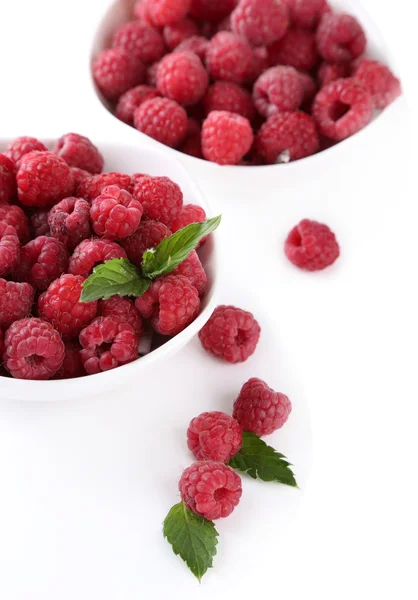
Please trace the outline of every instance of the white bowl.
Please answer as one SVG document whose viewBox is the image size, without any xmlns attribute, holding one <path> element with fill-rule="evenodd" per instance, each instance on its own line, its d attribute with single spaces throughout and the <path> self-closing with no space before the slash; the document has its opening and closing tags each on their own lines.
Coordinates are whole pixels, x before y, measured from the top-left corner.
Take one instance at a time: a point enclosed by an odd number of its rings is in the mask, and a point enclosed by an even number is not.
<svg viewBox="0 0 418 600">
<path fill-rule="evenodd" d="M 218 278 L 217 275 L 218 263 L 213 234 L 198 252 L 208 277 L 207 291 L 203 299 L 199 315 L 187 328 L 147 355 L 133 362 L 110 371 L 73 379 L 41 381 L 31 381 L 0 377 L 0 399 L 38 400 L 60 400 L 79 397 L 86 397 L 121 385 L 121 380 L 124 385 L 138 380 L 152 363 L 153 367 L 158 360 L 162 363 L 172 356 L 197 334 L 209 318 L 216 305 L 215 297 Z M 143 172 L 153 175 L 166 175 L 179 184 L 183 192 L 185 204 L 194 203 L 203 207 L 208 216 L 214 216 L 205 198 L 199 188 L 176 158 L 158 149 L 147 149 L 125 144 L 112 144 L 94 139 L 105 159 L 105 171 L 118 171 L 129 174 Z M 4 150 L 11 140 L 0 140 L 0 152 Z M 43 141 L 48 147 L 52 147 L 53 140 Z"/>
</svg>

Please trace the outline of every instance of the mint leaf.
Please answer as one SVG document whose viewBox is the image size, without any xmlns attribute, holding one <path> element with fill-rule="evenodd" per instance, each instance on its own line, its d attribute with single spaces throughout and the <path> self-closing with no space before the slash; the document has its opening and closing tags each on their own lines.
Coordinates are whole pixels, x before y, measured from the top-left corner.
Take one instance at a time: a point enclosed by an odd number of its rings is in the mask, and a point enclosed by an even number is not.
<svg viewBox="0 0 418 600">
<path fill-rule="evenodd" d="M 156 247 L 146 251 L 143 256 L 142 265 L 143 276 L 153 279 L 159 276 L 167 274 L 171 272 L 182 262 L 187 258 L 191 251 L 195 249 L 200 241 L 216 229 L 220 223 L 221 219 L 221 215 L 200 223 L 193 223 L 181 229 L 169 237 L 164 239 Z"/>
<path fill-rule="evenodd" d="M 212 560 L 216 553 L 216 549 L 218 533 L 215 528 L 213 522 L 198 516 L 187 508 L 183 501 L 172 507 L 164 521 L 163 528 L 163 532 L 164 536 L 172 546 L 174 553 L 180 556 L 200 582 L 208 568 L 212 567 Z"/>
<path fill-rule="evenodd" d="M 126 259 L 121 259 L 112 259 L 104 263 L 99 265 L 94 269 L 93 273 L 83 284 L 83 288 L 80 300 L 82 302 L 88 302 L 99 299 L 107 299 L 114 295 L 140 297 L 147 290 L 152 281 L 143 278 L 136 266 Z"/>
<path fill-rule="evenodd" d="M 251 432 L 244 431 L 242 447 L 238 453 L 228 464 L 233 468 L 246 473 L 255 479 L 258 478 L 264 481 L 276 481 L 291 486 L 298 487 L 293 473 L 285 457 L 273 448 L 269 446 L 255 434 Z"/>
</svg>

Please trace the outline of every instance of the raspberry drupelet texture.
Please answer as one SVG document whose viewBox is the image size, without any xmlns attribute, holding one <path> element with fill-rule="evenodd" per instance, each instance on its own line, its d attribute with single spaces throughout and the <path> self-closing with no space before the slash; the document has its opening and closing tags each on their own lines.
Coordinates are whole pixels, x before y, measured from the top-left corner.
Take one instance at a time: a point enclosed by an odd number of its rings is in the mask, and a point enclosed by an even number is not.
<svg viewBox="0 0 418 600">
<path fill-rule="evenodd" d="M 207 51 L 209 44 L 209 40 L 203 36 L 195 35 L 184 40 L 175 48 L 174 52 L 191 52 L 198 56 L 200 60 L 204 63 L 205 61 Z"/>
<path fill-rule="evenodd" d="M 0 328 L 6 329 L 15 321 L 23 318 L 30 314 L 34 300 L 35 295 L 35 291 L 29 283 L 18 283 L 0 278 Z"/>
<path fill-rule="evenodd" d="M 30 238 L 28 218 L 20 207 L 16 205 L 4 204 L 0 204 L 0 223 L 12 226 L 15 230 L 21 244 L 24 244 L 28 242 Z"/>
<path fill-rule="evenodd" d="M 319 149 L 319 139 L 315 121 L 308 115 L 302 112 L 284 112 L 272 116 L 263 124 L 256 138 L 255 148 L 267 164 L 283 163 L 304 158 L 313 154 Z"/>
<path fill-rule="evenodd" d="M 158 30 L 138 20 L 125 23 L 118 28 L 113 36 L 112 43 L 112 48 L 121 48 L 145 64 L 149 64 L 159 60 L 165 53 L 165 46 L 163 38 Z"/>
<path fill-rule="evenodd" d="M 112 172 L 108 173 L 104 173 L 93 176 L 81 182 L 76 189 L 76 195 L 79 197 L 91 202 L 98 196 L 99 196 L 106 187 L 115 185 L 124 190 L 131 192 L 132 190 L 132 184 L 130 176 L 116 172 Z"/>
<path fill-rule="evenodd" d="M 141 222 L 137 230 L 130 237 L 121 240 L 121 244 L 128 256 L 129 260 L 138 266 L 141 266 L 143 253 L 148 249 L 154 248 L 157 245 L 165 238 L 170 236 L 171 232 L 166 225 L 158 221 L 150 219 Z"/>
<path fill-rule="evenodd" d="M 213 111 L 225 111 L 238 114 L 251 121 L 255 114 L 254 104 L 250 92 L 243 87 L 232 82 L 222 81 L 217 81 L 210 86 L 204 98 L 204 104 L 206 115 Z"/>
<path fill-rule="evenodd" d="M 68 341 L 64 343 L 65 350 L 64 359 L 62 365 L 56 373 L 53 379 L 67 379 L 80 377 L 86 375 L 86 373 L 80 356 L 81 346 L 78 341 Z"/>
<path fill-rule="evenodd" d="M 240 115 L 224 111 L 212 111 L 202 125 L 202 151 L 205 158 L 210 161 L 215 162 L 221 165 L 237 165 L 241 160 L 249 151 L 253 142 L 253 133 L 251 125 L 249 121 Z"/>
<path fill-rule="evenodd" d="M 186 137 L 179 150 L 184 153 L 197 158 L 203 158 L 201 147 L 201 127 L 198 120 L 189 117 L 188 122 L 188 129 Z"/>
<path fill-rule="evenodd" d="M 191 52 L 183 51 L 177 51 L 165 56 L 159 63 L 157 74 L 157 87 L 161 94 L 183 105 L 192 105 L 198 103 L 204 95 L 208 86 L 209 80 L 208 75 L 200 60 L 197 55 Z"/>
<path fill-rule="evenodd" d="M 0 277 L 8 275 L 18 266 L 20 259 L 20 245 L 18 236 L 14 227 L 0 220 Z"/>
<path fill-rule="evenodd" d="M 233 33 L 227 32 L 220 32 L 211 39 L 208 46 L 206 54 L 206 66 L 211 77 L 216 80 L 222 80 L 231 81 L 239 84 L 243 83 L 250 77 L 253 67 L 253 52 L 251 46 L 244 39 Z"/>
<path fill-rule="evenodd" d="M 154 25 L 149 14 L 148 7 L 147 3 L 143 2 L 143 0 L 139 0 L 135 3 L 134 10 L 134 14 L 135 18 L 146 24 L 150 26 L 154 26 Z"/>
<path fill-rule="evenodd" d="M 284 3 L 279 0 L 241 0 L 231 15 L 231 25 L 234 32 L 248 40 L 251 45 L 258 46 L 269 44 L 283 37 L 289 25 L 289 17 L 287 8 Z"/>
<path fill-rule="evenodd" d="M 127 258 L 126 253 L 120 245 L 113 241 L 96 238 L 83 240 L 75 249 L 73 254 L 70 258 L 69 265 L 69 273 L 76 275 L 80 275 L 87 278 L 92 272 L 94 267 L 109 260 L 116 258 Z"/>
<path fill-rule="evenodd" d="M 202 222 L 206 220 L 206 214 L 203 208 L 197 205 L 191 204 L 183 205 L 175 217 L 170 224 L 170 230 L 174 233 L 190 224 Z"/>
<path fill-rule="evenodd" d="M 90 206 L 89 202 L 83 199 L 74 197 L 69 197 L 56 204 L 49 212 L 48 220 L 51 236 L 62 242 L 68 251 L 70 252 L 83 240 L 91 236 L 90 215 Z"/>
<path fill-rule="evenodd" d="M 205 412 L 192 420 L 189 425 L 187 432 L 187 443 L 189 448 L 197 460 L 211 460 L 226 463 L 237 454 L 242 445 L 242 428 L 236 420 L 223 412 L 214 411 L 212 412 Z"/>
<path fill-rule="evenodd" d="M 36 290 L 43 291 L 47 289 L 51 282 L 67 271 L 69 255 L 63 243 L 53 237 L 41 236 L 32 240 L 22 247 L 20 253 L 20 262 L 19 266 L 16 270 L 14 276 L 17 281 L 26 282 L 30 283 Z"/>
<path fill-rule="evenodd" d="M 134 301 L 127 298 L 115 295 L 106 300 L 100 300 L 98 310 L 99 315 L 104 317 L 111 316 L 118 317 L 121 321 L 130 325 L 138 336 L 142 336 L 144 328 L 142 320 L 135 307 Z"/>
<path fill-rule="evenodd" d="M 355 65 L 353 74 L 354 78 L 366 88 L 370 93 L 376 108 L 381 109 L 385 108 L 401 95 L 401 85 L 399 80 L 391 71 L 387 66 L 377 61 L 365 58 L 363 58 Z"/>
<path fill-rule="evenodd" d="M 30 152 L 35 151 L 47 151 L 47 148 L 42 142 L 35 138 L 27 136 L 22 136 L 15 139 L 8 147 L 5 153 L 15 164 L 17 169 L 19 167 L 22 157 Z"/>
<path fill-rule="evenodd" d="M 69 274 L 64 274 L 60 278 L 55 280 L 43 294 L 38 298 L 38 313 L 39 317 L 51 323 L 58 332 L 62 335 L 64 340 L 70 340 L 78 337 L 80 331 L 93 320 L 97 313 L 97 301 L 84 303 L 80 302 L 80 296 L 82 291 L 83 277 Z"/>
<path fill-rule="evenodd" d="M 314 34 L 309 31 L 293 27 L 290 27 L 282 38 L 268 47 L 268 57 L 270 65 L 288 65 L 302 71 L 309 71 L 316 65 L 319 57 L 316 46 L 316 40 Z"/>
<path fill-rule="evenodd" d="M 145 76 L 145 67 L 140 60 L 125 50 L 118 48 L 113 48 L 101 51 L 92 64 L 92 68 L 94 80 L 104 97 L 110 100 L 117 100 L 124 93 L 128 90 L 142 83 Z"/>
<path fill-rule="evenodd" d="M 84 181 L 92 176 L 93 175 L 89 172 L 84 170 L 77 167 L 71 167 L 71 171 L 73 175 L 74 185 L 74 189 L 76 190 L 79 185 Z"/>
<path fill-rule="evenodd" d="M 96 146 L 92 143 L 90 139 L 84 136 L 74 133 L 68 133 L 58 139 L 52 150 L 67 163 L 71 167 L 75 167 L 86 171 L 93 174 L 101 173 L 104 165 L 104 161 L 103 157 Z"/>
<path fill-rule="evenodd" d="M 154 88 L 156 87 L 157 79 L 157 71 L 159 63 L 159 61 L 157 61 L 147 67 L 146 76 L 146 84 Z"/>
<path fill-rule="evenodd" d="M 134 111 L 134 124 L 135 128 L 158 141 L 170 147 L 177 148 L 186 137 L 188 125 L 186 110 L 176 102 L 167 98 L 154 98 L 144 102 Z"/>
<path fill-rule="evenodd" d="M 285 3 L 288 7 L 291 23 L 298 27 L 305 29 L 315 29 L 323 15 L 330 10 L 327 4 L 326 0 L 285 0 Z"/>
<path fill-rule="evenodd" d="M 49 210 L 44 210 L 40 209 L 32 212 L 30 216 L 30 227 L 31 237 L 34 238 L 41 236 L 50 236 L 50 229 L 48 221 L 49 217 Z"/>
<path fill-rule="evenodd" d="M 343 13 L 334 13 L 330 12 L 323 15 L 316 33 L 317 44 L 319 52 L 324 59 L 331 63 L 344 63 L 349 62 L 362 55 L 366 47 L 366 36 L 359 22 L 353 16 Z"/>
<path fill-rule="evenodd" d="M 306 219 L 304 219 L 295 227 L 291 231 L 286 239 L 284 248 L 287 258 L 297 267 L 310 271 L 322 270 L 335 262 L 339 256 L 340 252 L 338 243 L 334 234 L 327 225 Z"/>
<path fill-rule="evenodd" d="M 49 323 L 36 318 L 17 320 L 10 326 L 5 335 L 4 342 L 5 349 L 3 357 L 6 368 L 14 378 L 36 380 L 46 380 L 52 377 L 62 365 L 65 352 L 64 344 L 58 332 Z"/>
<path fill-rule="evenodd" d="M 156 177 L 145 175 L 138 182 L 134 187 L 133 194 L 134 198 L 142 204 L 144 211 L 144 216 L 152 220 L 157 220 L 168 226 L 177 215 L 183 204 L 183 195 L 179 185 L 166 176 Z"/>
<path fill-rule="evenodd" d="M 134 112 L 143 102 L 160 96 L 160 92 L 154 87 L 146 85 L 140 85 L 125 92 L 120 98 L 116 107 L 116 113 L 117 118 L 130 125 L 133 125 Z"/>
<path fill-rule="evenodd" d="M 144 3 L 149 16 L 152 22 L 158 27 L 162 27 L 176 23 L 184 19 L 190 10 L 191 0 L 143 0 Z"/>
<path fill-rule="evenodd" d="M 304 95 L 304 85 L 299 73 L 293 67 L 287 66 L 277 66 L 269 69 L 260 76 L 255 83 L 253 89 L 253 94 L 254 104 L 260 114 L 266 118 L 277 113 L 285 111 L 296 111 L 302 103 Z"/>
<path fill-rule="evenodd" d="M 219 518 L 224 518 L 230 515 L 238 504 L 242 494 L 241 478 L 232 468 L 219 462 L 206 460 L 194 463 L 184 471 L 179 482 L 179 490 L 183 501 L 189 509 L 198 515 L 209 520 L 215 520 Z"/>
<path fill-rule="evenodd" d="M 143 212 L 143 208 L 140 202 L 125 190 L 121 190 L 118 186 L 109 186 L 104 188 L 100 195 L 93 200 L 90 211 L 92 226 L 96 234 L 110 240 L 118 240 L 129 236 L 136 230 L 140 223 Z"/>
<path fill-rule="evenodd" d="M 142 317 L 149 319 L 152 326 L 157 332 L 163 335 L 175 335 L 184 329 L 195 319 L 198 314 L 200 306 L 200 302 L 198 293 L 195 287 L 183 276 L 168 275 L 154 281 L 146 292 L 140 297 L 135 300 L 135 306 Z"/>
<path fill-rule="evenodd" d="M 287 396 L 272 389 L 263 381 L 257 378 L 252 378 L 244 384 L 237 398 L 234 403 L 233 416 L 244 430 L 253 432 L 259 436 L 269 435 L 284 425 L 288 418 L 291 411 L 291 402 Z"/>
<path fill-rule="evenodd" d="M 321 88 L 338 79 L 344 78 L 350 75 L 350 63 L 333 63 L 333 64 L 323 61 L 318 69 L 317 76 L 319 87 Z"/>
<path fill-rule="evenodd" d="M 201 297 L 204 293 L 207 281 L 207 277 L 204 269 L 197 253 L 194 249 L 185 260 L 173 271 L 172 275 L 180 275 L 186 278 L 197 290 Z"/>
<path fill-rule="evenodd" d="M 166 45 L 170 50 L 174 50 L 179 44 L 190 37 L 199 35 L 199 29 L 196 23 L 192 19 L 186 18 L 174 24 L 165 26 L 163 32 L 163 37 Z"/>
<path fill-rule="evenodd" d="M 211 23 L 218 23 L 223 19 L 228 16 L 238 3 L 238 0 L 191 0 L 190 15 L 194 18 L 200 21 L 207 21 Z"/>
<path fill-rule="evenodd" d="M 15 164 L 9 157 L 4 154 L 0 154 L 0 205 L 9 201 L 15 195 L 16 191 L 16 181 Z"/>
<path fill-rule="evenodd" d="M 246 361 L 254 352 L 260 337 L 261 328 L 251 313 L 233 306 L 222 305 L 217 307 L 212 315 L 206 324 L 199 333 L 199 338 L 204 349 L 211 354 L 230 363 L 237 363 Z"/>
<path fill-rule="evenodd" d="M 46 151 L 42 152 L 38 151 L 33 151 L 23 156 L 17 174 L 17 184 L 19 201 L 26 207 L 50 207 L 62 199 L 71 195 L 74 190 L 74 182 L 72 173 L 70 168 L 64 160 L 53 153 Z"/>
</svg>

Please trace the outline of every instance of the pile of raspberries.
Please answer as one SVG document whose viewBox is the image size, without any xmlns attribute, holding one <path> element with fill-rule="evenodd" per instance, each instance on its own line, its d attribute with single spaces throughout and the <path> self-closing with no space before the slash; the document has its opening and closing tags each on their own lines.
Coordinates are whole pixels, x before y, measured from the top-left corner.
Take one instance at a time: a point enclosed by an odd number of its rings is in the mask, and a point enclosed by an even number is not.
<svg viewBox="0 0 418 600">
<path fill-rule="evenodd" d="M 197 317 L 208 277 L 195 250 L 172 273 L 155 280 L 143 296 L 135 300 L 118 296 L 86 303 L 79 302 L 83 283 L 97 265 L 113 258 L 126 258 L 140 266 L 144 251 L 156 246 L 166 237 L 191 223 L 205 221 L 205 211 L 198 205 L 184 205 L 181 188 L 167 177 L 154 177 L 142 174 L 102 173 L 104 161 L 99 151 L 88 138 L 70 132 L 60 138 L 51 150 L 35 138 L 21 137 L 13 141 L 0 158 L 0 375 L 24 379 L 70 378 L 109 370 L 137 359 L 141 347 L 153 335 L 157 343 L 180 332 Z"/>
<path fill-rule="evenodd" d="M 99 91 L 112 104 L 116 117 L 162 143 L 189 155 L 224 165 L 258 165 L 282 163 L 301 159 L 328 148 L 361 130 L 370 122 L 376 109 L 384 109 L 401 94 L 401 84 L 386 65 L 363 56 L 366 49 L 366 36 L 359 22 L 352 15 L 333 11 L 326 0 L 138 0 L 134 10 L 134 19 L 115 30 L 110 47 L 98 54 L 92 65 L 93 76 Z"/>
</svg>

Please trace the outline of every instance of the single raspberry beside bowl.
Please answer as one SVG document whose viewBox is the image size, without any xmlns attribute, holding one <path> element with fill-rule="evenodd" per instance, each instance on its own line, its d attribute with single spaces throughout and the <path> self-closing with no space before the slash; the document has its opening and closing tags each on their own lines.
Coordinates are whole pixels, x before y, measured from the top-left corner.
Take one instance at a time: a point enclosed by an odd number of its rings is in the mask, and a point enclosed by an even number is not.
<svg viewBox="0 0 418 600">
<path fill-rule="evenodd" d="M 109 186 L 104 188 L 100 195 L 93 200 L 90 211 L 91 220 L 93 228 L 96 234 L 110 240 L 117 240 L 127 237 L 133 233 L 139 225 L 143 212 L 143 208 L 140 202 L 125 190 L 121 190 L 118 186 Z"/>
<path fill-rule="evenodd" d="M 14 227 L 0 220 L 0 277 L 10 274 L 18 265 L 20 260 L 20 245 L 18 236 Z"/>
<path fill-rule="evenodd" d="M 140 85 L 125 92 L 120 98 L 116 107 L 115 113 L 117 118 L 130 125 L 133 125 L 134 113 L 137 108 L 145 101 L 160 96 L 160 92 L 154 87 L 146 85 Z"/>
<path fill-rule="evenodd" d="M 251 45 L 258 46 L 269 44 L 283 37 L 289 25 L 289 17 L 287 8 L 284 3 L 279 0 L 240 0 L 237 7 L 231 14 L 231 25 L 234 32 L 248 40 Z"/>
<path fill-rule="evenodd" d="M 338 243 L 334 234 L 327 225 L 306 219 L 304 219 L 295 227 L 291 231 L 286 239 L 284 248 L 287 258 L 297 267 L 310 271 L 322 270 L 335 262 L 339 256 L 340 252 Z"/>
<path fill-rule="evenodd" d="M 142 320 L 135 307 L 134 301 L 127 298 L 115 295 L 106 300 L 100 300 L 98 312 L 100 316 L 106 317 L 111 316 L 118 317 L 121 321 L 130 325 L 138 336 L 142 336 L 144 328 Z"/>
<path fill-rule="evenodd" d="M 303 81 L 297 70 L 289 66 L 280 66 L 270 68 L 261 75 L 254 84 L 253 93 L 254 104 L 260 114 L 266 118 L 277 113 L 287 111 L 296 111 L 302 103 L 304 95 L 304 88 Z"/>
<path fill-rule="evenodd" d="M 183 204 L 183 195 L 179 185 L 166 176 L 156 177 L 145 175 L 138 182 L 134 187 L 133 194 L 134 198 L 142 204 L 144 211 L 144 216 L 149 219 L 159 221 L 168 226 L 177 215 Z"/>
<path fill-rule="evenodd" d="M 90 215 L 90 203 L 82 198 L 70 197 L 61 201 L 53 207 L 49 213 L 48 222 L 50 229 L 51 235 L 62 243 L 70 253 L 81 241 L 91 236 Z"/>
<path fill-rule="evenodd" d="M 242 445 L 242 428 L 236 420 L 223 412 L 214 411 L 212 412 L 205 412 L 192 420 L 189 425 L 187 432 L 187 441 L 188 447 L 194 455 L 197 460 L 211 460 L 226 463 L 237 454 Z"/>
<path fill-rule="evenodd" d="M 127 258 L 126 253 L 120 245 L 113 241 L 96 238 L 84 239 L 75 249 L 69 261 L 69 273 L 76 275 L 80 275 L 87 278 L 92 272 L 94 267 L 107 261 L 116 258 Z"/>
<path fill-rule="evenodd" d="M 15 165 L 13 161 L 4 154 L 0 154 L 0 205 L 9 201 L 15 195 L 16 191 L 16 180 Z"/>
<path fill-rule="evenodd" d="M 209 79 L 206 71 L 202 64 L 201 60 L 192 52 L 183 52 L 177 51 L 165 56 L 159 63 L 157 74 L 157 87 L 161 94 L 183 105 L 192 105 L 198 103 L 204 95 L 208 86 Z"/>
<path fill-rule="evenodd" d="M 251 46 L 244 39 L 233 33 L 227 32 L 220 32 L 211 39 L 206 54 L 206 66 L 211 77 L 216 80 L 222 80 L 231 81 L 239 84 L 243 83 L 248 79 L 252 72 L 253 66 L 253 52 Z"/>
<path fill-rule="evenodd" d="M 365 58 L 362 58 L 354 67 L 353 77 L 365 87 L 370 93 L 376 108 L 381 109 L 385 108 L 401 95 L 401 86 L 400 81 L 391 71 L 387 66 L 377 61 Z"/>
<path fill-rule="evenodd" d="M 67 379 L 80 377 L 87 375 L 80 356 L 81 346 L 78 341 L 68 341 L 64 343 L 65 351 L 64 359 L 62 365 L 56 373 L 53 379 Z"/>
<path fill-rule="evenodd" d="M 185 18 L 189 11 L 191 3 L 191 0 L 143 0 L 144 3 L 149 16 L 151 20 L 156 26 L 161 27 L 179 22 L 180 21 Z"/>
<path fill-rule="evenodd" d="M 17 169 L 19 167 L 22 157 L 30 152 L 35 151 L 47 151 L 47 148 L 42 142 L 35 138 L 27 136 L 23 136 L 15 139 L 8 147 L 5 153 L 15 164 Z"/>
<path fill-rule="evenodd" d="M 204 99 L 204 104 L 206 115 L 213 111 L 225 111 L 238 114 L 251 121 L 255 114 L 255 110 L 252 97 L 249 91 L 243 87 L 232 82 L 224 81 L 215 81 L 208 89 Z"/>
<path fill-rule="evenodd" d="M 130 176 L 116 172 L 111 172 L 109 173 L 104 173 L 96 175 L 82 181 L 78 186 L 76 190 L 76 195 L 79 197 L 91 202 L 98 196 L 99 196 L 106 187 L 115 185 L 124 190 L 131 192 L 132 190 L 132 184 Z"/>
<path fill-rule="evenodd" d="M 126 51 L 120 48 L 113 48 L 101 51 L 94 61 L 92 67 L 93 77 L 97 86 L 105 98 L 109 100 L 116 100 L 126 91 L 142 83 L 145 76 L 145 67 L 140 60 Z"/>
<path fill-rule="evenodd" d="M 96 146 L 86 137 L 75 133 L 68 133 L 58 139 L 52 150 L 59 156 L 71 167 L 77 167 L 93 174 L 101 173 L 104 165 L 104 161 L 103 157 Z"/>
<path fill-rule="evenodd" d="M 28 242 L 30 238 L 29 225 L 28 218 L 20 207 L 16 205 L 4 204 L 0 204 L 0 223 L 7 225 L 11 225 L 15 230 L 18 237 L 19 237 L 20 243 L 24 244 Z"/>
<path fill-rule="evenodd" d="M 27 283 L 18 283 L 0 278 L 0 328 L 6 329 L 15 321 L 22 319 L 30 314 L 34 300 L 35 295 L 35 291 L 31 285 Z"/>
<path fill-rule="evenodd" d="M 43 291 L 47 289 L 51 282 L 67 271 L 69 255 L 63 243 L 53 237 L 41 236 L 32 240 L 27 244 L 21 248 L 20 257 L 20 263 L 14 275 L 17 281 L 25 281 L 29 283 L 38 291 Z"/>
<path fill-rule="evenodd" d="M 184 139 L 187 133 L 187 114 L 183 107 L 176 102 L 167 98 L 154 98 L 144 102 L 134 111 L 134 125 L 136 129 L 162 143 L 173 148 L 178 147 Z"/>
<path fill-rule="evenodd" d="M 190 37 L 199 35 L 199 29 L 196 23 L 192 19 L 186 18 L 174 24 L 165 26 L 163 32 L 163 37 L 166 45 L 170 50 L 174 50 L 179 44 Z"/>
<path fill-rule="evenodd" d="M 236 165 L 249 151 L 253 142 L 253 133 L 251 125 L 249 121 L 240 115 L 224 111 L 212 111 L 203 123 L 202 132 L 202 151 L 205 158 L 210 161 L 215 162 L 221 165 Z"/>
<path fill-rule="evenodd" d="M 125 23 L 118 28 L 114 34 L 112 41 L 112 48 L 121 48 L 145 64 L 149 64 L 159 60 L 165 53 L 165 47 L 163 38 L 158 30 L 138 20 Z"/>
<path fill-rule="evenodd" d="M 130 236 L 120 241 L 128 256 L 129 260 L 138 266 L 141 266 L 143 253 L 148 249 L 154 248 L 157 245 L 165 238 L 170 236 L 171 232 L 166 225 L 158 221 L 149 219 L 149 220 L 142 221 L 136 231 Z"/>
<path fill-rule="evenodd" d="M 42 152 L 38 151 L 33 151 L 23 156 L 16 176 L 18 191 L 18 197 L 20 202 L 27 207 L 50 207 L 62 199 L 71 195 L 74 189 L 74 182 L 72 173 L 70 168 L 64 160 L 53 153 L 46 151 Z"/>
<path fill-rule="evenodd" d="M 329 12 L 324 14 L 321 20 L 316 33 L 317 45 L 319 52 L 324 59 L 331 63 L 342 63 L 349 62 L 363 54 L 366 47 L 366 36 L 359 22 L 353 16 L 343 13 L 337 13 Z"/>
<path fill-rule="evenodd" d="M 316 39 L 313 33 L 300 28 L 290 27 L 281 39 L 268 46 L 268 58 L 271 65 L 288 65 L 302 71 L 309 71 L 317 64 L 319 56 L 316 45 Z"/>
<path fill-rule="evenodd" d="M 315 121 L 308 115 L 302 112 L 283 112 L 272 116 L 263 124 L 257 136 L 255 146 L 257 151 L 268 164 L 283 163 L 304 158 L 313 154 L 319 150 L 319 139 Z"/>
</svg>

